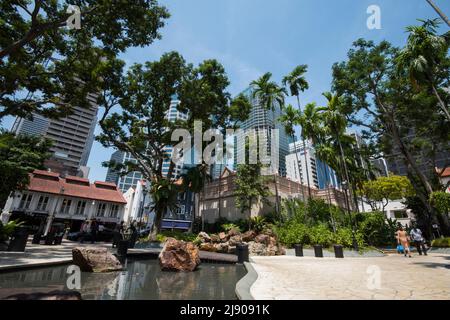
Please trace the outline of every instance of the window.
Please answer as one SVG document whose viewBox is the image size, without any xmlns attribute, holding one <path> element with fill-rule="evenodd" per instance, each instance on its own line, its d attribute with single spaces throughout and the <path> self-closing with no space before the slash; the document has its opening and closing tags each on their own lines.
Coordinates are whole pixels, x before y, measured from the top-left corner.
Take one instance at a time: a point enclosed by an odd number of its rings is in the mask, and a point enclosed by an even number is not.
<svg viewBox="0 0 450 320">
<path fill-rule="evenodd" d="M 97 208 L 97 216 L 102 217 L 106 216 L 105 215 L 106 208 L 106 204 L 104 203 L 100 203 Z"/>
<path fill-rule="evenodd" d="M 406 210 L 394 210 L 394 215 L 395 219 L 403 219 L 408 218 L 408 216 Z"/>
<path fill-rule="evenodd" d="M 110 213 L 109 216 L 113 218 L 117 218 L 118 216 L 118 209 L 119 209 L 118 205 L 111 205 L 110 209 Z"/>
<path fill-rule="evenodd" d="M 76 211 L 76 213 L 74 214 L 79 215 L 84 215 L 86 205 L 86 201 L 78 201 Z"/>
<path fill-rule="evenodd" d="M 69 214 L 70 209 L 72 202 L 72 200 L 68 199 L 64 199 L 62 203 L 60 213 L 65 214 Z"/>
<path fill-rule="evenodd" d="M 30 194 L 23 194 L 20 202 L 19 207 L 21 209 L 29 209 L 32 198 L 32 195 Z"/>
<path fill-rule="evenodd" d="M 40 196 L 36 210 L 39 211 L 46 211 L 49 199 L 49 197 L 47 196 Z"/>
</svg>

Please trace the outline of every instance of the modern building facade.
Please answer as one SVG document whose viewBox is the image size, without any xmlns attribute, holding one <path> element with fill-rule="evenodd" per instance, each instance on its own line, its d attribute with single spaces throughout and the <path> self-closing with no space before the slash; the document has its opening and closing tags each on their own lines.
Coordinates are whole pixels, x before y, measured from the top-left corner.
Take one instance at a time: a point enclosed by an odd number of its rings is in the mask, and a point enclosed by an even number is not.
<svg viewBox="0 0 450 320">
<path fill-rule="evenodd" d="M 286 156 L 286 162 L 287 178 L 294 181 L 307 185 L 308 177 L 312 188 L 319 189 L 325 189 L 329 187 L 339 188 L 339 184 L 337 176 L 334 170 L 328 165 L 317 157 L 314 147 L 310 141 L 305 141 L 304 145 L 302 140 L 295 143 L 290 143 L 289 146 L 290 154 Z M 306 160 L 305 157 L 305 152 L 306 154 Z"/>
<path fill-rule="evenodd" d="M 79 231 L 82 222 L 86 219 L 96 218 L 99 222 L 107 227 L 113 228 L 123 218 L 126 201 L 120 191 L 115 184 L 98 181 L 92 183 L 87 179 L 67 175 L 63 177 L 58 173 L 41 170 L 35 170 L 30 175 L 30 183 L 25 191 L 16 191 L 7 201 L 2 213 L 2 222 L 18 219 L 26 222 L 34 227 L 36 231 L 42 231 L 53 223 L 63 223 L 73 231 Z"/>
<path fill-rule="evenodd" d="M 16 134 L 42 135 L 52 140 L 53 144 L 51 150 L 53 154 L 49 160 L 45 163 L 46 167 L 55 172 L 68 175 L 85 176 L 87 171 L 80 167 L 86 167 L 94 139 L 94 132 L 97 121 L 97 114 L 98 108 L 95 102 L 95 96 L 88 96 L 91 107 L 89 108 L 73 107 L 73 113 L 61 119 L 49 119 L 33 113 L 33 120 L 21 118 L 17 118 L 14 123 L 11 131 Z"/>
<path fill-rule="evenodd" d="M 238 124 L 239 128 L 243 131 L 235 135 L 234 144 L 234 169 L 237 169 L 239 154 L 244 155 L 245 153 L 245 142 L 246 138 L 245 131 L 253 129 L 259 133 L 259 139 L 264 139 L 259 143 L 265 143 L 268 151 L 268 156 L 272 157 L 278 161 L 277 166 L 272 166 L 267 174 L 277 174 L 281 176 L 286 176 L 286 157 L 289 152 L 289 144 L 290 140 L 285 131 L 284 127 L 281 122 L 277 120 L 281 115 L 281 109 L 279 105 L 274 105 L 273 110 L 265 110 L 256 98 L 253 98 L 253 90 L 251 86 L 242 92 L 249 100 L 253 106 L 249 118 L 245 121 Z M 278 148 L 272 149 L 272 139 L 278 140 Z M 279 133 L 276 136 L 275 132 Z"/>
</svg>

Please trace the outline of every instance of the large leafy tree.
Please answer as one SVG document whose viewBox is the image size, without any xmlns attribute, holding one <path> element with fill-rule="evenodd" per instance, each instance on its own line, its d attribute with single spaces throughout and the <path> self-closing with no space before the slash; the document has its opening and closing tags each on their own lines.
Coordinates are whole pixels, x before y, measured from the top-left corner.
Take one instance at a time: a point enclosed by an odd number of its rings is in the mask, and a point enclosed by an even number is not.
<svg viewBox="0 0 450 320">
<path fill-rule="evenodd" d="M 43 165 L 45 160 L 50 157 L 50 150 L 51 144 L 50 140 L 40 137 L 25 135 L 16 136 L 7 132 L 2 132 L 0 135 L 0 172 L 2 179 L 0 186 L 0 207 L 3 208 L 12 191 L 25 189 L 29 183 L 29 173 L 36 169 L 43 169 Z"/>
<path fill-rule="evenodd" d="M 415 195 L 414 189 L 411 183 L 407 177 L 392 175 L 388 177 L 378 177 L 377 179 L 368 181 L 363 184 L 361 191 L 362 194 L 374 211 L 379 211 L 384 212 L 385 208 L 389 203 L 389 201 L 404 199 L 407 197 L 411 197 Z"/>
<path fill-rule="evenodd" d="M 0 120 L 7 115 L 31 117 L 33 112 L 49 117 L 58 117 L 70 113 L 73 105 L 89 107 L 88 96 L 97 94 L 104 81 L 98 67 L 100 62 L 115 58 L 118 53 L 125 51 L 128 47 L 149 45 L 156 39 L 160 38 L 159 29 L 164 26 L 164 20 L 169 17 L 168 11 L 155 0 L 113 1 L 76 0 L 68 1 L 18 0 L 20 1 L 0 1 Z M 81 29 L 70 29 L 66 27 L 66 21 L 74 12 L 67 12 L 69 3 L 80 8 Z"/>
<path fill-rule="evenodd" d="M 170 140 L 174 129 L 192 129 L 195 120 L 203 121 L 203 129 L 216 128 L 224 128 L 236 121 L 235 116 L 244 117 L 231 106 L 235 105 L 226 89 L 229 84 L 228 78 L 222 65 L 215 60 L 207 60 L 196 66 L 186 63 L 182 56 L 174 51 L 163 55 L 159 60 L 131 66 L 127 72 L 123 73 L 123 63 L 109 61 L 102 64 L 103 73 L 108 75 L 108 85 L 101 93 L 101 105 L 106 109 L 99 122 L 102 132 L 97 138 L 105 147 L 112 147 L 130 154 L 134 160 L 124 164 L 106 163 L 122 173 L 133 171 L 140 171 L 145 179 L 155 186 L 161 185 L 166 192 L 153 200 L 161 201 L 161 205 L 155 204 L 156 213 L 151 236 L 155 237 L 160 229 L 162 219 L 168 208 L 169 198 L 173 199 L 171 191 L 175 192 L 175 188 L 169 187 L 173 182 L 174 162 L 169 159 L 167 148 L 179 142 Z M 181 102 L 177 107 L 179 111 L 186 113 L 186 120 L 172 121 L 166 117 L 175 94 Z M 170 163 L 167 175 L 163 173 L 163 163 Z M 186 154 L 190 151 L 182 150 Z M 152 191 L 157 191 L 156 186 Z"/>
<path fill-rule="evenodd" d="M 424 86 L 431 91 L 437 100 L 437 104 L 450 124 L 450 118 L 449 107 L 444 101 L 441 96 L 444 92 L 440 89 L 444 83 L 449 81 L 449 69 L 450 60 L 447 55 L 450 44 L 450 32 L 443 36 L 437 34 L 437 28 L 439 25 L 439 19 L 423 21 L 423 25 L 417 26 L 410 26 L 406 28 L 409 33 L 407 44 L 400 52 L 397 58 L 398 66 L 402 71 L 406 69 L 409 75 L 411 82 L 414 86 Z"/>
</svg>

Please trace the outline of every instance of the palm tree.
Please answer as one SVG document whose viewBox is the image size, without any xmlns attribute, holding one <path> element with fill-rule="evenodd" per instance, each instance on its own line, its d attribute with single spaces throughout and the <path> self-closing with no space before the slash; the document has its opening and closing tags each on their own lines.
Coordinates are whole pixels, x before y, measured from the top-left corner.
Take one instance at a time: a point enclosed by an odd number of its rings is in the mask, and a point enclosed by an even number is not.
<svg viewBox="0 0 450 320">
<path fill-rule="evenodd" d="M 302 200 L 305 201 L 305 196 L 303 186 L 303 180 L 302 176 L 301 167 L 298 156 L 297 148 L 296 146 L 295 131 L 294 127 L 299 121 L 300 114 L 298 110 L 295 110 L 290 104 L 283 108 L 283 112 L 282 116 L 278 120 L 283 123 L 285 128 L 286 134 L 290 136 L 293 140 L 295 152 L 300 181 L 302 194 Z"/>
<path fill-rule="evenodd" d="M 327 106 L 323 110 L 322 116 L 325 127 L 328 129 L 338 145 L 341 165 L 343 170 L 342 171 L 346 181 L 346 188 L 351 193 L 350 177 L 347 166 L 347 162 L 342 144 L 342 139 L 345 135 L 345 131 L 347 126 L 347 121 L 341 109 L 342 107 L 342 97 L 333 94 L 329 92 L 322 93 L 328 101 Z M 345 196 L 347 208 L 350 219 L 353 220 L 351 212 L 349 197 L 353 198 L 350 194 L 350 197 L 345 191 Z M 351 220 L 352 227 L 353 245 L 355 250 L 358 250 L 357 243 L 355 237 L 355 227 L 354 222 Z"/>
<path fill-rule="evenodd" d="M 204 190 L 206 183 L 210 181 L 211 179 L 208 166 L 204 163 L 196 166 L 188 169 L 186 173 L 182 175 L 183 180 L 183 184 L 184 190 L 188 190 L 194 193 L 195 200 L 194 201 L 193 219 L 195 222 L 195 218 L 199 216 L 200 212 L 200 194 L 203 193 L 204 195 Z M 202 230 L 204 221 L 202 213 Z"/>
<path fill-rule="evenodd" d="M 284 104 L 286 91 L 275 82 L 270 80 L 273 75 L 269 72 L 268 72 L 256 80 L 251 82 L 250 86 L 251 85 L 253 89 L 252 94 L 252 98 L 257 100 L 260 106 L 263 110 L 264 118 L 263 130 L 267 130 L 266 137 L 268 137 L 269 127 L 267 123 L 266 112 L 270 111 L 274 111 L 277 105 L 281 108 Z M 280 211 L 277 181 L 276 174 L 274 174 L 275 189 L 276 195 L 276 211 L 278 215 Z M 271 128 L 272 129 L 273 124 L 272 123 Z"/>
<path fill-rule="evenodd" d="M 296 96 L 299 112 L 301 116 L 302 113 L 301 106 L 299 96 L 301 91 L 302 93 L 310 87 L 304 75 L 307 71 L 307 65 L 299 65 L 288 75 L 283 78 L 282 82 L 285 88 L 288 88 L 291 96 Z M 305 137 L 301 134 L 302 139 L 303 143 L 304 156 L 305 160 L 305 167 L 307 180 L 308 190 L 308 194 L 310 200 L 311 198 L 311 189 L 309 175 L 308 163 L 307 158 Z"/>
<path fill-rule="evenodd" d="M 442 76 L 446 77 L 448 75 L 439 75 L 440 70 L 447 59 L 447 54 L 450 44 L 448 40 L 449 34 L 443 36 L 437 35 L 436 29 L 439 25 L 438 19 L 422 21 L 424 23 L 420 26 L 410 26 L 405 29 L 409 32 L 407 45 L 399 53 L 397 60 L 399 71 L 406 70 L 409 74 L 410 79 L 415 88 L 421 85 L 425 85 L 430 88 L 437 99 L 440 107 L 446 118 L 450 123 L 450 114 L 446 105 L 438 92 L 439 80 Z"/>
</svg>

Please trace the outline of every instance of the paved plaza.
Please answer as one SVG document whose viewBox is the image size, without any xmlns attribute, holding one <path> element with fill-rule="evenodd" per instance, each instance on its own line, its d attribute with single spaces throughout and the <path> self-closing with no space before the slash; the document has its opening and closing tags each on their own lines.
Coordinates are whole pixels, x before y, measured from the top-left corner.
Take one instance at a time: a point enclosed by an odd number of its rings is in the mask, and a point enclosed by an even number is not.
<svg viewBox="0 0 450 320">
<path fill-rule="evenodd" d="M 407 258 L 401 255 L 393 254 L 383 257 L 357 258 L 346 258 L 342 259 L 286 256 L 268 257 L 252 257 L 252 265 L 258 274 L 257 280 L 251 287 L 250 292 L 255 299 L 315 300 L 322 299 L 357 300 L 361 299 L 386 300 L 424 299 L 441 300 L 450 300 L 450 255 L 432 253 L 427 256 L 420 256 L 416 255 L 411 258 Z"/>
</svg>

